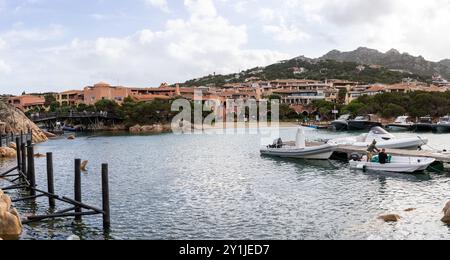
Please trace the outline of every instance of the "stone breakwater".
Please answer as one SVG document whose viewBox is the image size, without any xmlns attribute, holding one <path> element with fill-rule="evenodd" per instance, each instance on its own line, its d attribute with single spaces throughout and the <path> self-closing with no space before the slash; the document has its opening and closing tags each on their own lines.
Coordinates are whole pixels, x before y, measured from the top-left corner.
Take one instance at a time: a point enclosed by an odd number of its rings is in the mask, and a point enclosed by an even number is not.
<svg viewBox="0 0 450 260">
<path fill-rule="evenodd" d="M 129 128 L 129 132 L 134 134 L 145 133 L 166 133 L 171 131 L 171 125 L 168 125 L 157 124 L 153 125 L 146 125 L 142 126 L 140 125 L 136 125 L 132 127 Z"/>
<path fill-rule="evenodd" d="M 13 132 L 13 133 L 18 134 L 21 132 L 26 133 L 30 128 L 33 132 L 33 142 L 38 143 L 47 141 L 48 139 L 44 132 L 35 124 L 29 119 L 26 116 L 23 112 L 0 101 L 0 134 L 5 134 Z"/>
<path fill-rule="evenodd" d="M 0 189 L 0 239 L 18 239 L 22 232 L 22 226 L 21 219 L 16 209 L 12 207 L 11 198 L 7 195 Z"/>
</svg>

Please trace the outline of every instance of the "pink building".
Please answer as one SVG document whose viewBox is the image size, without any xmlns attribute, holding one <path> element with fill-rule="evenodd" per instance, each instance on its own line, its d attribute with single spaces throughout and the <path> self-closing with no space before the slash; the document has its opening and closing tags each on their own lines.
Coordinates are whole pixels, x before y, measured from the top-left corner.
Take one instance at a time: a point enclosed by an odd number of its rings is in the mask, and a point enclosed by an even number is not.
<svg viewBox="0 0 450 260">
<path fill-rule="evenodd" d="M 101 100 L 109 100 L 117 102 L 118 104 L 122 104 L 125 98 L 131 95 L 131 89 L 126 87 L 118 86 L 112 86 L 104 82 L 100 82 L 93 86 L 89 86 L 84 88 L 84 103 L 87 105 L 93 105 Z"/>
</svg>

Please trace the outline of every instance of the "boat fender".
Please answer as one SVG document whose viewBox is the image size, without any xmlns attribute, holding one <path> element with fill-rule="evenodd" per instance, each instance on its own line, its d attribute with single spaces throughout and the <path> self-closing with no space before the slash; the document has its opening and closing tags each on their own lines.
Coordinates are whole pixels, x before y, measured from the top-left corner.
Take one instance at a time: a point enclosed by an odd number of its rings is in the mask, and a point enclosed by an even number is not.
<svg viewBox="0 0 450 260">
<path fill-rule="evenodd" d="M 363 167 L 363 171 L 364 173 L 367 172 L 367 166 L 365 164 Z"/>
</svg>

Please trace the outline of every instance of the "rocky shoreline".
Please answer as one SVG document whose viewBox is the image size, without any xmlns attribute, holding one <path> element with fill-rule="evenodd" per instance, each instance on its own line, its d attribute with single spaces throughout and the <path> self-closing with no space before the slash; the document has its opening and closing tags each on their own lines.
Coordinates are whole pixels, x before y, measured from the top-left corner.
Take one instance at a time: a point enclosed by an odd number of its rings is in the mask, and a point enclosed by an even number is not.
<svg viewBox="0 0 450 260">
<path fill-rule="evenodd" d="M 11 198 L 7 195 L 0 189 L 0 240 L 5 240 L 18 239 L 22 232 L 23 227 L 22 225 L 20 216 L 16 209 L 12 205 Z"/>
</svg>

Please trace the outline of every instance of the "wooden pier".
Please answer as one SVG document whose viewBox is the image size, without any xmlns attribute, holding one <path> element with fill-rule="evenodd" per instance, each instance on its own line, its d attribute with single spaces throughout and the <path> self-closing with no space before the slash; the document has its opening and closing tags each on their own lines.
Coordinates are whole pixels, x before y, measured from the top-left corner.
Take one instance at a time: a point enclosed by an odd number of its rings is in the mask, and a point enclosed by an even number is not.
<svg viewBox="0 0 450 260">
<path fill-rule="evenodd" d="M 446 163 L 450 163 L 450 153 L 439 153 L 435 151 L 421 150 L 422 151 L 414 150 L 391 149 L 386 149 L 387 153 L 393 155 L 399 156 L 414 157 L 419 157 L 432 158 L 439 162 Z M 350 155 L 354 153 L 361 154 L 367 154 L 367 147 L 361 147 L 344 145 L 340 145 L 333 150 L 338 153 Z"/>
<path fill-rule="evenodd" d="M 36 176 L 34 158 L 34 146 L 32 142 L 32 131 L 25 135 L 21 134 L 17 135 L 12 134 L 4 137 L 4 139 L 0 138 L 2 145 L 14 139 L 17 149 L 17 166 L 3 173 L 0 173 L 0 178 L 11 183 L 9 187 L 0 187 L 0 189 L 6 192 L 13 190 L 22 190 L 28 192 L 27 196 L 13 199 L 12 202 L 27 201 L 34 201 L 38 198 L 43 197 L 47 197 L 51 214 L 43 215 L 28 216 L 22 223 L 27 224 L 48 219 L 68 217 L 74 217 L 76 221 L 81 221 L 83 216 L 98 215 L 102 215 L 103 219 L 103 227 L 105 231 L 109 230 L 111 225 L 110 214 L 109 191 L 108 164 L 102 164 L 102 170 L 101 174 L 102 184 L 102 207 L 100 208 L 88 205 L 82 202 L 82 194 L 81 171 L 80 167 L 81 163 L 81 159 L 75 159 L 74 180 L 74 199 L 55 194 L 53 163 L 53 157 L 52 153 L 46 153 L 47 163 L 47 191 L 41 190 L 36 182 Z M 71 207 L 64 209 L 55 212 L 56 201 Z"/>
</svg>

